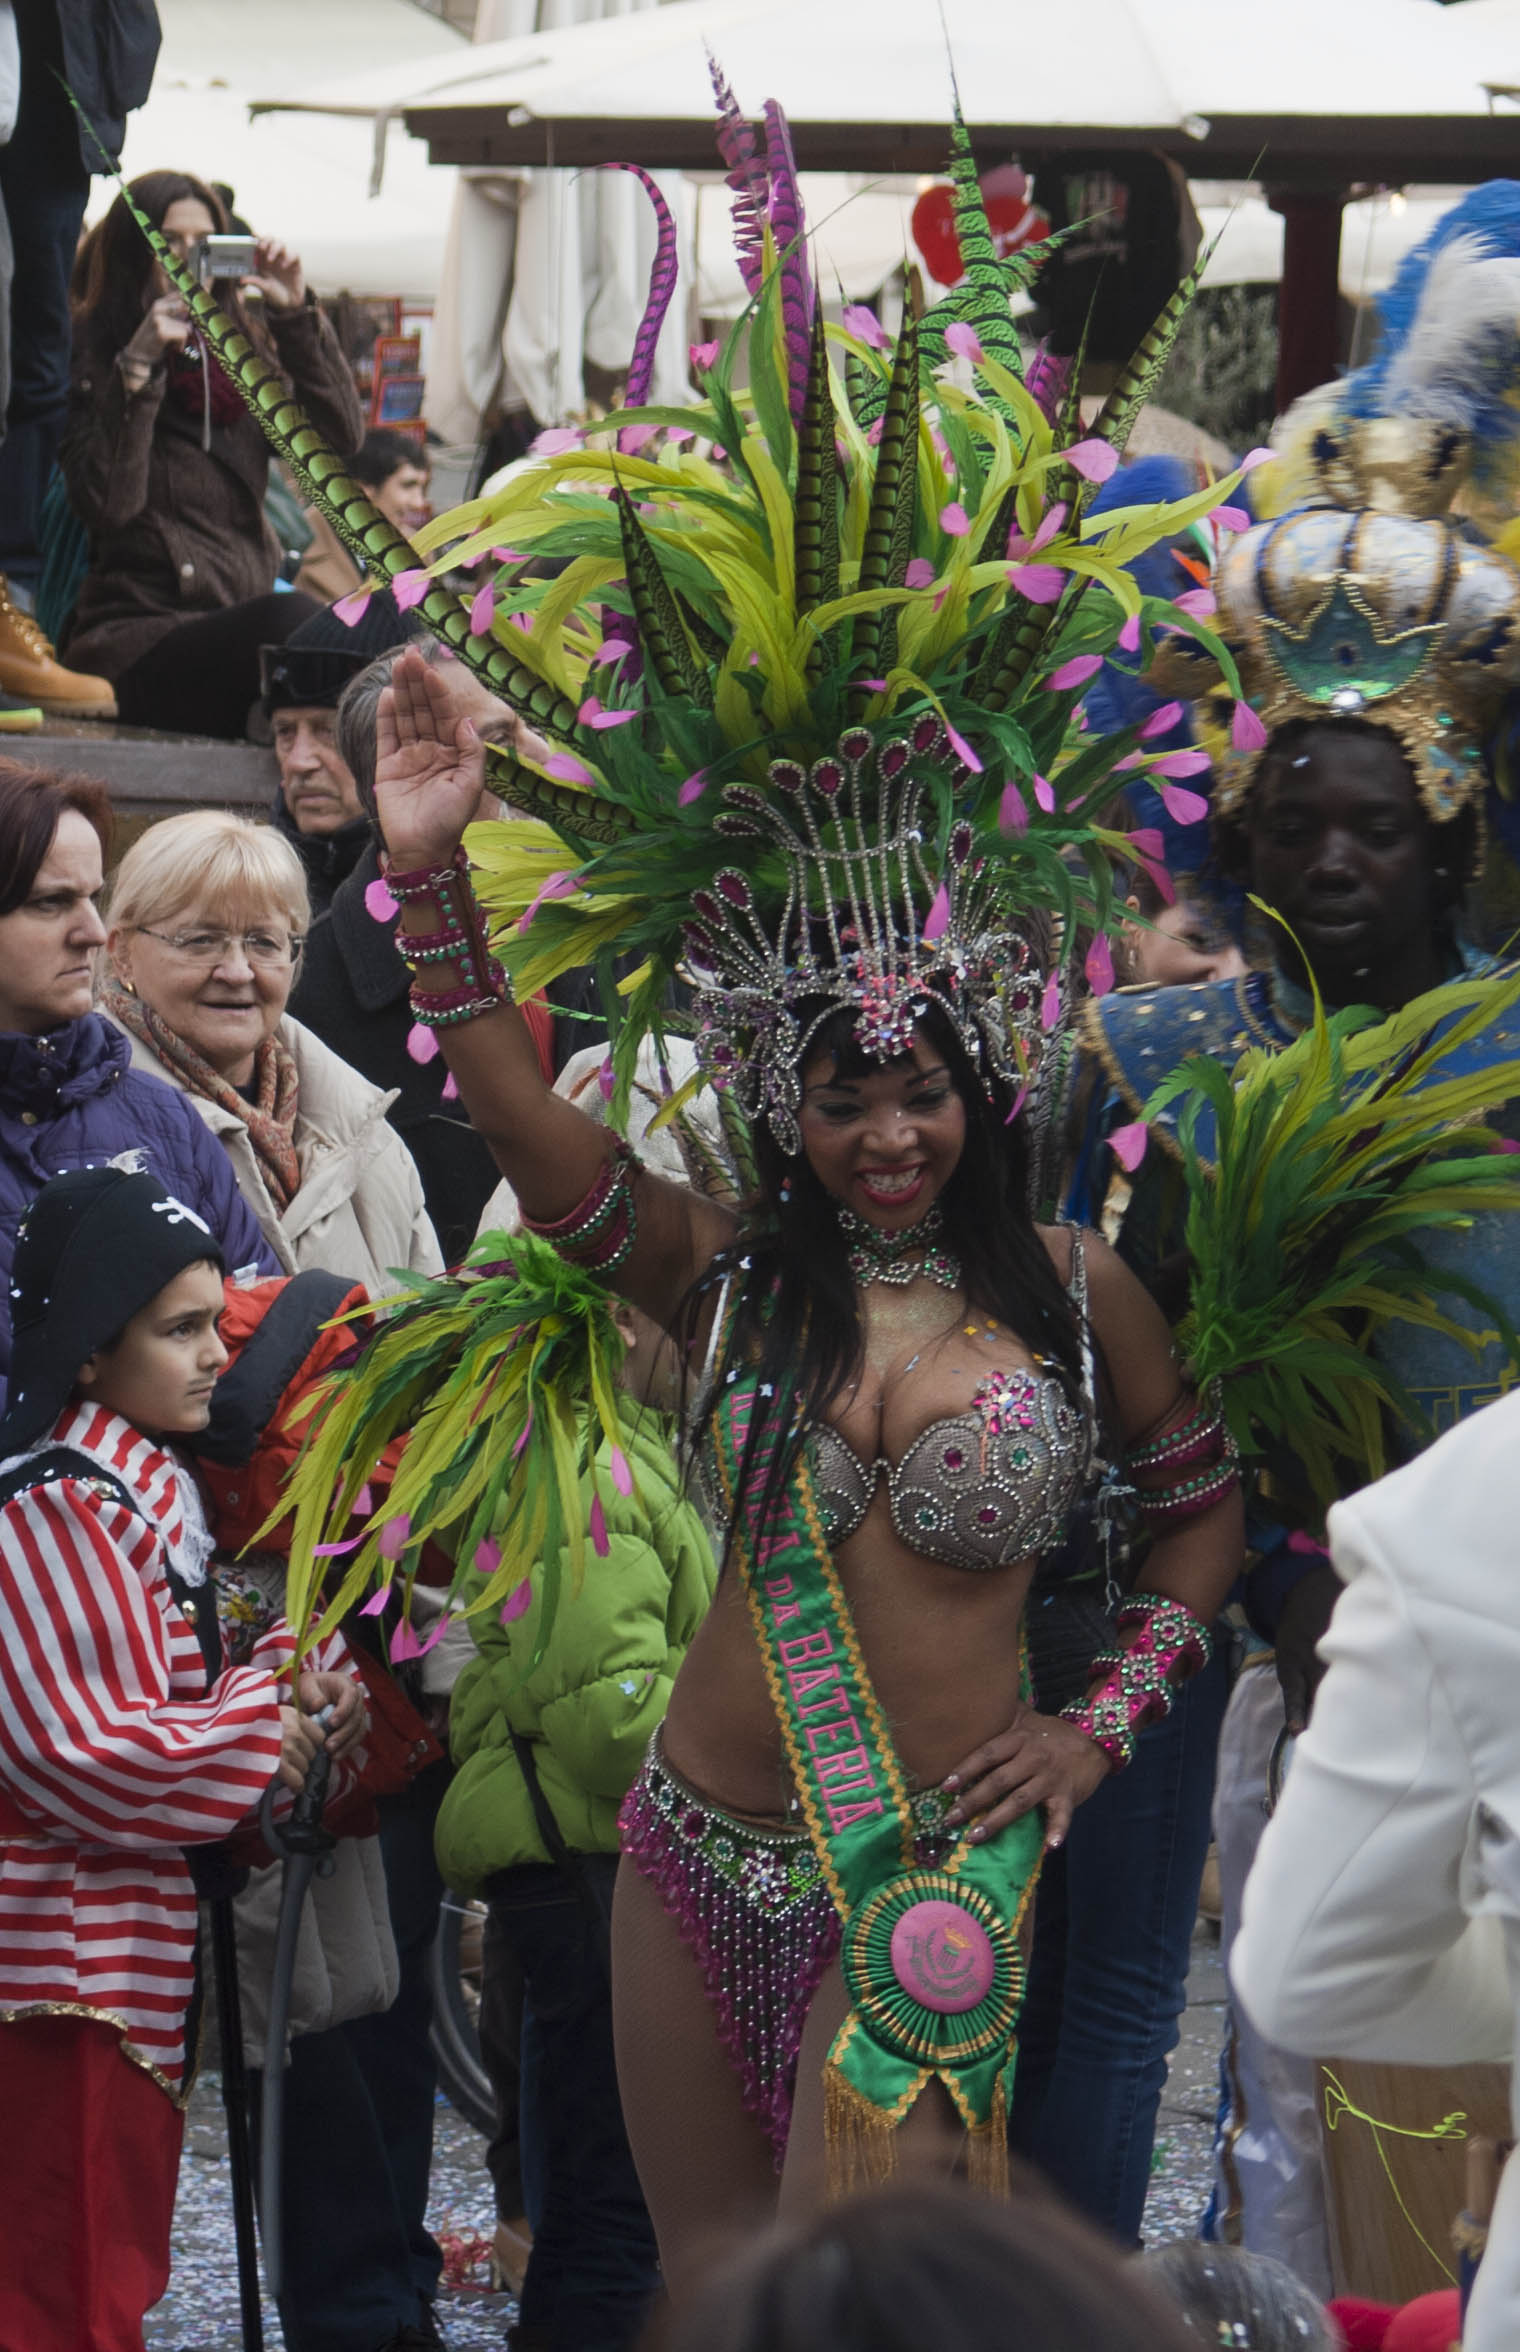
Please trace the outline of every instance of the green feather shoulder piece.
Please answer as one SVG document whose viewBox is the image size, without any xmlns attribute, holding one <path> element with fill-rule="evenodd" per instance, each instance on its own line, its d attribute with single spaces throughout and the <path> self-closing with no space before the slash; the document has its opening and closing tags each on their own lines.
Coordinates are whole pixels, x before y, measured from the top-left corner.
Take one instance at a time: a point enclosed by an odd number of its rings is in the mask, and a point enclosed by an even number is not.
<svg viewBox="0 0 1520 2352">
<path fill-rule="evenodd" d="M 608 1546 L 595 1457 L 605 1438 L 615 1485 L 630 1494 L 634 1484 L 623 1441 L 636 1409 L 615 1384 L 624 1351 L 608 1293 L 529 1233 L 483 1235 L 460 1269 L 434 1279 L 413 1278 L 361 1340 L 356 1359 L 335 1371 L 313 1393 L 310 1430 L 278 1511 L 294 1512 L 287 1611 L 303 1650 L 372 1590 L 383 1595 L 399 1580 L 407 1605 L 400 1656 L 417 1653 L 409 1622 L 410 1591 L 424 1544 L 433 1541 L 453 1560 L 450 1606 L 455 1614 L 522 1613 L 529 1579 L 541 1598 L 540 1645 L 549 1639 L 567 1568 L 574 1588 L 583 1574 L 587 1537 L 598 1554 Z M 375 1507 L 367 1490 L 390 1469 L 385 1456 L 404 1438 L 384 1502 Z M 340 1580 L 323 1607 L 320 1592 L 341 1560 Z M 588 1521 L 582 1483 L 589 1475 L 593 1495 Z M 367 1306 L 348 1319 L 365 1324 L 376 1311 Z"/>
<path fill-rule="evenodd" d="M 1449 1312 L 1454 1299 L 1481 1308 L 1520 1367 L 1520 1339 L 1496 1302 L 1424 1253 L 1433 1235 L 1467 1229 L 1478 1215 L 1520 1208 L 1520 1168 L 1486 1118 L 1520 1096 L 1520 1061 L 1504 1050 L 1502 1017 L 1520 1001 L 1520 971 L 1444 984 L 1383 1020 L 1367 1008 L 1327 1014 L 1316 997 L 1311 1028 L 1282 1052 L 1251 1051 L 1232 1067 L 1208 1056 L 1189 1057 L 1149 1098 L 1145 1120 L 1174 1107 L 1189 1196 L 1186 1238 L 1192 1268 L 1190 1303 L 1178 1337 L 1200 1386 L 1218 1381 L 1232 1431 L 1244 1451 L 1295 1455 L 1320 1506 L 1385 1471 L 1388 1421 L 1428 1438 L 1416 1404 L 1372 1347 L 1392 1323 L 1416 1324 L 1476 1351 L 1484 1341 Z"/>
</svg>

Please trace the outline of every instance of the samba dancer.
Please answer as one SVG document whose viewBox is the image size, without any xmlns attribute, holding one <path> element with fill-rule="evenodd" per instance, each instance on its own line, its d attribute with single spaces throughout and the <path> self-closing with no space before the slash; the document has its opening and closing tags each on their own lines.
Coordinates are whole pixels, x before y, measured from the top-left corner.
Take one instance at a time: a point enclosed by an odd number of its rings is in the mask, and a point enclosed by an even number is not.
<svg viewBox="0 0 1520 2352">
<path fill-rule="evenodd" d="M 783 2207 L 799 2211 L 824 2191 L 826 2137 L 859 2126 L 866 2163 L 887 2161 L 830 2049 L 874 1992 L 878 1952 L 841 1958 L 830 1879 L 835 1841 L 873 1820 L 889 1833 L 874 1875 L 905 1888 L 881 2000 L 915 2008 L 931 2062 L 935 2028 L 978 2009 L 994 2077 L 1009 2063 L 1022 1969 L 1016 1942 L 1044 1840 L 1059 1843 L 1075 1807 L 1127 1758 L 1136 1721 L 1168 1701 L 1170 1677 L 1207 1654 L 1210 1622 L 1241 1562 L 1241 1524 L 1233 1464 L 1218 1424 L 1181 1383 L 1164 1322 L 1135 1279 L 1091 1236 L 1035 1227 L 1023 1205 L 1023 1152 L 1007 1077 L 981 1078 L 976 994 L 952 978 L 957 958 L 981 967 L 991 942 L 964 935 L 918 952 L 905 929 L 903 987 L 873 1044 L 871 980 L 820 967 L 816 999 L 799 1006 L 801 1098 L 794 1137 L 759 1131 L 764 1239 L 719 1207 L 643 1172 L 544 1085 L 522 1016 L 486 995 L 441 1032 L 450 1067 L 532 1226 L 666 1326 L 685 1310 L 715 1359 L 716 1472 L 748 1574 L 730 1568 L 676 1683 L 665 1733 L 629 1806 L 615 1930 L 619 2054 L 631 2137 L 672 2283 L 713 2228 L 771 2198 L 781 2158 Z M 1035 1554 L 1057 1541 L 1086 1482 L 1099 1411 L 1115 1426 L 1156 1536 L 1119 1659 L 1096 1666 L 1089 1700 L 1065 1717 L 1038 1718 L 1022 1695 L 1020 1621 Z M 426 665 L 406 655 L 382 706 L 377 795 L 406 937 L 465 937 L 456 852 L 484 782 L 474 730 L 449 720 Z M 904 2147 L 953 2163 L 972 2117 L 931 2068 L 900 2059 L 889 2090 Z M 799 1528 L 780 1562 L 752 1532 L 766 1482 L 780 1495 L 800 1480 L 821 1517 L 811 1521 L 817 1620 L 794 1594 Z M 808 1456 L 784 1459 L 789 1433 L 757 1408 L 792 1366 Z M 960 1910 L 934 1871 L 983 1856 L 977 1910 Z M 1000 2165 L 1003 2106 L 989 2098 L 970 2135 L 991 2173 Z M 477 968 L 463 945 L 451 961 L 467 997 Z M 921 926 L 928 904 L 882 910 Z M 441 999 L 430 962 L 418 1009 Z"/>
<path fill-rule="evenodd" d="M 751 319 L 723 347 L 694 351 L 702 395 L 687 411 L 639 410 L 674 276 L 674 226 L 657 194 L 661 241 L 613 449 L 550 446 L 492 498 L 400 543 L 196 288 L 186 299 L 242 391 L 366 561 L 385 570 L 493 561 L 470 603 L 414 577 L 417 611 L 550 742 L 490 760 L 515 819 L 464 834 L 485 775 L 474 728 L 446 719 L 432 672 L 407 652 L 383 701 L 377 793 L 413 998 L 534 1228 L 663 1323 L 682 1322 L 729 1560 L 716 1605 L 678 1678 L 668 1737 L 629 1799 L 616 1972 L 629 2129 L 669 2273 L 679 2282 L 710 2229 L 781 2195 L 793 2203 L 914 2149 L 1002 2181 L 1026 1917 L 1042 1849 L 1209 1651 L 1209 1621 L 1241 1558 L 1235 1461 L 1216 1407 L 1186 1391 L 1156 1309 L 1102 1248 L 1031 1222 L 1020 1124 L 1068 975 L 1032 939 L 1096 930 L 1090 974 L 1101 985 L 1121 840 L 1100 813 L 1149 754 L 1136 729 L 1085 742 L 1075 704 L 1109 644 L 1139 639 L 1141 601 L 1125 562 L 1231 494 L 1232 479 L 1170 506 L 1084 523 L 1086 485 L 1111 473 L 1192 289 L 1181 290 L 1086 436 L 1074 415 L 1054 426 L 1026 388 L 1008 298 L 1024 265 L 996 259 L 964 126 L 951 141 L 965 285 L 923 321 L 826 330 L 810 274 L 788 129 L 773 103 L 758 130 L 718 86 Z M 679 973 L 694 994 L 702 1067 L 750 1121 L 759 1170 L 749 1217 L 665 1187 L 547 1089 L 485 934 L 484 907 L 523 997 L 564 969 L 594 963 L 605 1000 L 614 1113 Z M 1020 1620 L 1032 1563 L 1120 1456 L 1154 1546 L 1067 1717 L 1040 1720 L 1027 1704 Z M 393 1503 L 348 1545 L 340 1606 L 375 1572 L 411 1578 L 431 1520 L 465 1521 L 455 1587 L 478 1610 L 515 1598 L 477 1467 L 445 1494 L 456 1402 L 422 1398 L 406 1471 L 428 1508 Z M 295 1481 L 297 1511 L 347 1514 L 360 1492 L 358 1457 L 333 1467 L 317 1443 Z M 468 1405 L 472 1446 L 510 1393 L 486 1355 Z M 522 1422 L 523 1368 L 509 1395 L 531 1456 L 553 1397 Z M 969 393 L 935 372 L 962 354 L 977 373 Z"/>
</svg>

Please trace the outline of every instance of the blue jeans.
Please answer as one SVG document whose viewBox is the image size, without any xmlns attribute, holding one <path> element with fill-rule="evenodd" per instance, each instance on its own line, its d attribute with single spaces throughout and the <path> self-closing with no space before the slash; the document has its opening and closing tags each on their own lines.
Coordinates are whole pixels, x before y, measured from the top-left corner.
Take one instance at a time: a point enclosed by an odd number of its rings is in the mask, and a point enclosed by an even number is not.
<svg viewBox="0 0 1520 2352">
<path fill-rule="evenodd" d="M 1200 1879 L 1209 1844 L 1215 1757 L 1229 1686 L 1226 1646 L 1218 1643 L 1210 1664 L 1182 1689 L 1168 1718 L 1140 1736 L 1131 1766 L 1110 1778 L 1075 1812 L 1065 1845 L 1045 1860 L 1037 1895 L 1033 1957 L 1021 2029 L 1010 2136 L 1014 2151 L 1034 2162 L 1082 2212 L 1130 2246 L 1139 2244 L 1159 2103 L 1183 2008 Z"/>
<path fill-rule="evenodd" d="M 613 2051 L 608 1938 L 616 1855 L 577 1856 L 579 1884 L 557 1866 L 528 1865 L 501 1872 L 490 1881 L 484 1964 L 488 1984 L 506 1949 L 521 1970 L 526 1995 L 521 2052 L 521 2157 L 526 2209 L 535 2234 L 513 2344 L 523 2352 L 621 2352 L 641 2340 L 648 2306 L 659 2284 L 657 2251 L 623 2124 Z"/>
</svg>

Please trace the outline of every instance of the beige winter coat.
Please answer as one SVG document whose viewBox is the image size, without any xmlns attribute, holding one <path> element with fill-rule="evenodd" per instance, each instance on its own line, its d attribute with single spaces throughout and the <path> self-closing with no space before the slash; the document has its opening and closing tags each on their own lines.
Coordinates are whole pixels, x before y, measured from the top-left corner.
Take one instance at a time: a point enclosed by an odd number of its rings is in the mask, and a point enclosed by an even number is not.
<svg viewBox="0 0 1520 2352">
<path fill-rule="evenodd" d="M 244 1123 L 236 1114 L 195 1094 L 188 1097 L 229 1154 L 240 1189 L 282 1266 L 291 1273 L 318 1267 L 383 1295 L 395 1289 L 392 1268 L 435 1274 L 443 1265 L 413 1158 L 385 1115 L 396 1095 L 378 1090 L 303 1025 L 286 1015 L 275 1032 L 294 1057 L 300 1082 L 294 1138 L 302 1173 L 301 1187 L 283 1213 L 276 1210 Z M 148 1046 L 129 1034 L 133 1067 L 184 1089 L 182 1080 Z"/>
</svg>

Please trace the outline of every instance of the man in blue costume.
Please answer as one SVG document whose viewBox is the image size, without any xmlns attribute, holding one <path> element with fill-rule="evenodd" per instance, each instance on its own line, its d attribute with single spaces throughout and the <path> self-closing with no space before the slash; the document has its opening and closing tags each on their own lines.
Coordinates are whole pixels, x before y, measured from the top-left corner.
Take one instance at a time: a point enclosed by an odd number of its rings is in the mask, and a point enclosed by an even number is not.
<svg viewBox="0 0 1520 2352">
<path fill-rule="evenodd" d="M 1307 1024 L 1310 977 L 1328 1006 L 1401 1007 L 1441 981 L 1485 966 L 1462 935 L 1462 900 L 1482 861 L 1485 772 L 1479 751 L 1520 679 L 1520 576 L 1484 539 L 1514 509 L 1501 484 L 1513 462 L 1519 264 L 1497 262 L 1479 237 L 1437 236 L 1375 366 L 1302 402 L 1278 430 L 1277 516 L 1236 539 L 1216 573 L 1221 625 L 1263 724 L 1264 748 L 1226 754 L 1214 796 L 1214 847 L 1224 869 L 1278 916 L 1262 966 L 1238 981 L 1189 989 L 1117 992 L 1086 1011 L 1092 1082 L 1070 1206 L 1104 1228 L 1172 1311 L 1186 1303 L 1181 1162 L 1165 1116 L 1131 1179 L 1109 1140 L 1139 1119 L 1156 1085 L 1191 1052 L 1230 1062 L 1249 1047 L 1282 1048 Z M 1216 1805 L 1227 1950 L 1262 1821 L 1271 1752 L 1306 1720 L 1319 1667 L 1315 1652 L 1340 1589 L 1323 1554 L 1304 1534 L 1291 1463 L 1276 1464 L 1259 1490 L 1243 1604 L 1246 1652 L 1221 1737 Z M 1313 2066 L 1273 2051 L 1231 2014 L 1213 2222 L 1221 2235 L 1285 2258 L 1321 2292 L 1329 2288 Z M 1382 1351 L 1434 1431 L 1468 1415 L 1508 1385 L 1516 1368 L 1492 1314 L 1442 1303 L 1475 1334 L 1475 1350 L 1406 1324 L 1395 1327 Z M 1520 1311 L 1520 1265 L 1496 1218 L 1458 1235 L 1421 1236 L 1422 1254 L 1464 1276 L 1513 1320 Z M 1169 648 L 1153 673 L 1197 696 L 1209 683 L 1201 664 Z M 1520 1056 L 1520 1029 L 1505 1015 L 1482 1049 Z"/>
</svg>

